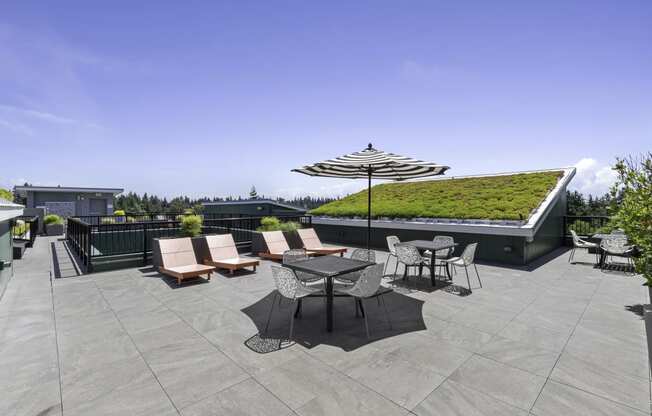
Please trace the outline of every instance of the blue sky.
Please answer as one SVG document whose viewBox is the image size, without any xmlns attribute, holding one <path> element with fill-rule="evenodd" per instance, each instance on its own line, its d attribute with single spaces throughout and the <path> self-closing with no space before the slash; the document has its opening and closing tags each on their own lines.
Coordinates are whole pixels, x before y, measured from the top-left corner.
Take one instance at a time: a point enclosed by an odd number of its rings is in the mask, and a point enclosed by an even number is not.
<svg viewBox="0 0 652 416">
<path fill-rule="evenodd" d="M 306 177 L 290 172 L 291 168 L 364 148 L 370 140 L 381 149 L 452 166 L 449 175 L 459 175 L 549 168 L 576 165 L 581 169 L 574 186 L 586 192 L 604 192 L 612 179 L 608 166 L 616 157 L 651 150 L 652 131 L 652 1 L 567 1 L 535 2 L 511 1 L 401 2 L 86 2 L 4 2 L 0 16 L 0 141 L 1 145 L 0 187 L 27 181 L 41 185 L 108 186 L 163 195 L 245 195 L 253 183 L 263 195 L 343 194 L 365 187 L 365 182 Z"/>
</svg>

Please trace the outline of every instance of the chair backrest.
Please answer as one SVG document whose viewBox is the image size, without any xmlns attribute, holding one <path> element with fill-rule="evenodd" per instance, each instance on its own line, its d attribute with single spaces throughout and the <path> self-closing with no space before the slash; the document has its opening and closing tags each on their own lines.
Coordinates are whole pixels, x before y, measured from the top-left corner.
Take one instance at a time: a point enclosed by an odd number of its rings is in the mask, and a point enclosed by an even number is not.
<svg viewBox="0 0 652 416">
<path fill-rule="evenodd" d="M 272 265 L 272 273 L 275 284 L 278 291 L 282 296 L 287 298 L 294 299 L 296 294 L 299 283 L 293 270 L 282 266 Z"/>
<path fill-rule="evenodd" d="M 473 263 L 474 261 L 476 251 L 478 243 L 471 243 L 466 246 L 461 256 L 460 257 L 463 261 L 465 265 L 469 265 Z"/>
<path fill-rule="evenodd" d="M 309 257 L 304 249 L 291 249 L 283 253 L 283 257 L 282 262 L 284 264 L 290 264 L 299 261 L 308 259 Z"/>
<path fill-rule="evenodd" d="M 350 257 L 352 259 L 365 261 L 372 262 L 376 263 L 376 257 L 375 252 L 374 250 L 370 250 L 359 248 L 353 250 Z"/>
<path fill-rule="evenodd" d="M 164 268 L 170 268 L 182 266 L 195 265 L 197 262 L 191 239 L 188 237 L 183 238 L 161 239 L 158 241 L 161 254 L 161 263 Z"/>
<path fill-rule="evenodd" d="M 386 237 L 388 248 L 391 254 L 396 255 L 396 251 L 395 248 L 396 244 L 400 243 L 400 239 L 396 236 L 392 235 Z"/>
<path fill-rule="evenodd" d="M 574 245 L 576 245 L 580 244 L 580 239 L 575 231 L 571 229 L 570 232 L 572 236 L 572 238 Z"/>
<path fill-rule="evenodd" d="M 450 236 L 445 236 L 437 235 L 432 239 L 435 244 L 450 245 L 454 244 L 454 238 Z M 454 251 L 454 247 L 449 248 L 435 251 L 435 254 L 440 255 L 452 255 L 453 251 Z"/>
<path fill-rule="evenodd" d="M 398 261 L 407 265 L 417 265 L 422 263 L 423 259 L 419 251 L 416 247 L 409 245 L 403 244 L 401 245 L 396 245 L 396 254 Z"/>
<path fill-rule="evenodd" d="M 374 295 L 380 287 L 383 275 L 384 263 L 380 263 L 368 267 L 363 270 L 359 278 L 354 285 L 352 292 L 361 297 L 368 297 Z"/>
<path fill-rule="evenodd" d="M 209 235 L 205 237 L 206 243 L 207 243 L 210 255 L 212 261 L 216 261 L 234 258 L 238 258 L 239 256 L 234 240 L 231 234 L 223 234 L 221 235 Z"/>
<path fill-rule="evenodd" d="M 283 253 L 286 251 L 291 250 L 289 246 L 282 231 L 269 231 L 265 232 L 261 232 L 270 253 Z"/>
<path fill-rule="evenodd" d="M 304 247 L 309 248 L 319 248 L 323 246 L 316 232 L 313 228 L 306 228 L 304 229 L 298 229 L 297 232 L 301 240 Z"/>
</svg>

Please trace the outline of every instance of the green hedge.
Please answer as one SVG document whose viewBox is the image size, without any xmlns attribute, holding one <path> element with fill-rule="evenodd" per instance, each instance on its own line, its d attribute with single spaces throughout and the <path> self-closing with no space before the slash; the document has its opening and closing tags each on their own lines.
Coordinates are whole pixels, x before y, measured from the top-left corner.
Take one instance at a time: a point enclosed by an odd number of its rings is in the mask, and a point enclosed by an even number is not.
<svg viewBox="0 0 652 416">
<path fill-rule="evenodd" d="M 547 194 L 557 183 L 563 172 L 558 171 L 523 174 L 410 182 L 396 182 L 377 185 L 372 188 L 372 217 L 409 218 L 434 218 L 512 220 L 527 219 L 535 208 L 539 206 Z M 314 215 L 322 215 L 336 217 L 367 217 L 367 190 L 360 192 L 321 206 L 309 212 Z"/>
</svg>

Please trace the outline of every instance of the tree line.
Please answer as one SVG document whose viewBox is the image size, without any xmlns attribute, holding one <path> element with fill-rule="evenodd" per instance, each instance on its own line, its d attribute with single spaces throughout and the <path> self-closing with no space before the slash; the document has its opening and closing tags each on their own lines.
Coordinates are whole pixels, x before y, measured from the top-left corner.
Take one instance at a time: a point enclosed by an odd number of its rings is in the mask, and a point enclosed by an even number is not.
<svg viewBox="0 0 652 416">
<path fill-rule="evenodd" d="M 210 197 L 191 198 L 187 196 L 179 196 L 171 199 L 163 198 L 145 193 L 141 195 L 133 192 L 119 195 L 114 198 L 114 210 L 123 210 L 129 213 L 179 213 L 191 209 L 196 213 L 201 214 L 203 211 L 202 203 L 211 202 L 242 201 L 260 199 L 269 199 L 308 210 L 312 209 L 329 202 L 336 200 L 335 198 L 306 196 L 302 197 L 295 197 L 291 199 L 286 199 L 278 197 L 272 198 L 257 195 L 246 198 L 239 196 L 235 197 L 231 196 L 225 197 Z"/>
<path fill-rule="evenodd" d="M 567 215 L 576 216 L 608 216 L 612 213 L 614 205 L 620 200 L 620 195 L 613 196 L 611 193 L 607 193 L 601 196 L 594 196 L 590 194 L 587 196 L 577 191 L 567 191 Z"/>
</svg>

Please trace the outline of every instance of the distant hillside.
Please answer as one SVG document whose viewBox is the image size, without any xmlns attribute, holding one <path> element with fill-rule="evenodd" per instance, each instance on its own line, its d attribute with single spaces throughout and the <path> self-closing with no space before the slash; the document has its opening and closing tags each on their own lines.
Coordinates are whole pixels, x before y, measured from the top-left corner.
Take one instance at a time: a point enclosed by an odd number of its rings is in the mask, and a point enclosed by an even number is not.
<svg viewBox="0 0 652 416">
<path fill-rule="evenodd" d="M 533 210 L 538 207 L 562 175 L 562 170 L 508 175 L 410 182 L 396 182 L 377 185 L 372 188 L 372 217 L 409 218 L 439 218 L 462 219 L 509 220 L 527 219 Z M 367 217 L 367 190 L 333 201 L 310 211 L 314 215 L 338 217 Z"/>
</svg>

